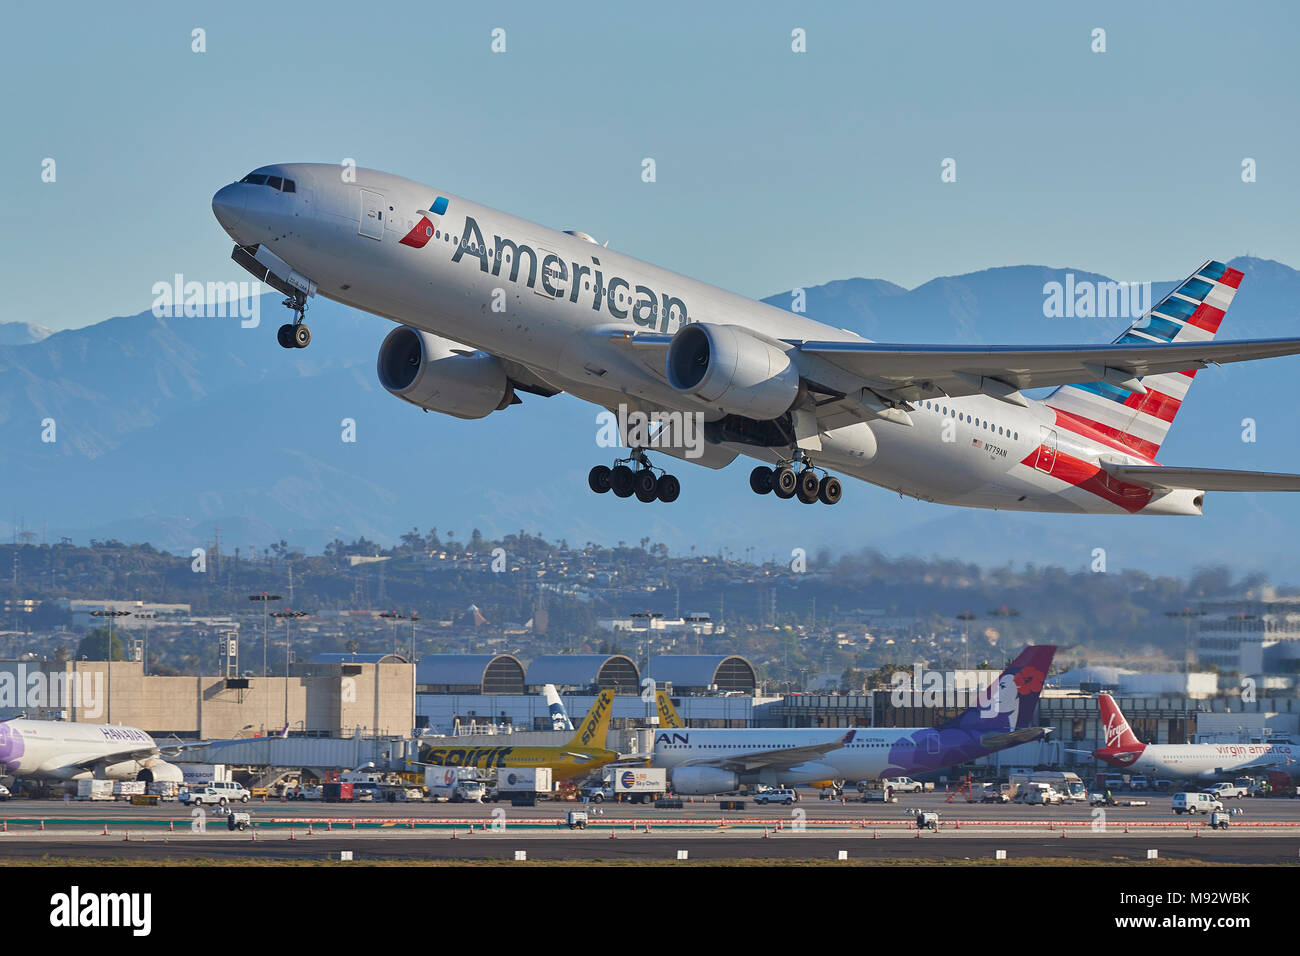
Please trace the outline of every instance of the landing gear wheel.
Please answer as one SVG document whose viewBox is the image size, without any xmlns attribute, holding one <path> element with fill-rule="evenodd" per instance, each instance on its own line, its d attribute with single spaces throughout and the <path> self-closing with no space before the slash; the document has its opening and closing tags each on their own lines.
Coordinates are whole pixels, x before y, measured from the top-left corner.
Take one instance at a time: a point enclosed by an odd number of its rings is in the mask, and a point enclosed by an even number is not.
<svg viewBox="0 0 1300 956">
<path fill-rule="evenodd" d="M 680 484 L 677 478 L 669 473 L 658 477 L 656 492 L 658 498 L 661 502 L 670 503 L 676 500 L 680 493 Z"/>
<path fill-rule="evenodd" d="M 752 470 L 749 479 L 751 490 L 757 494 L 764 495 L 772 492 L 774 483 L 774 473 L 772 469 L 761 465 Z"/>
<path fill-rule="evenodd" d="M 277 331 L 277 340 L 281 348 L 290 349 L 295 347 L 294 340 L 294 326 L 290 324 L 283 324 Z"/>
<path fill-rule="evenodd" d="M 818 499 L 825 504 L 832 505 L 838 503 L 842 496 L 842 487 L 840 482 L 837 478 L 828 475 L 821 480 L 818 491 Z"/>
<path fill-rule="evenodd" d="M 797 494 L 800 501 L 806 504 L 810 504 L 817 501 L 820 483 L 815 473 L 810 469 L 805 469 L 799 473 L 797 480 Z"/>
<path fill-rule="evenodd" d="M 653 472 L 647 468 L 642 468 L 634 474 L 634 492 L 638 500 L 644 503 L 648 503 L 655 500 L 657 496 L 657 480 Z"/>
<path fill-rule="evenodd" d="M 793 469 L 788 466 L 782 466 L 774 471 L 772 492 L 779 498 L 788 499 L 794 496 L 798 487 L 798 478 Z"/>
<path fill-rule="evenodd" d="M 611 488 L 616 496 L 622 498 L 630 497 L 634 491 L 634 474 L 631 469 L 624 465 L 618 465 L 611 470 Z"/>
<path fill-rule="evenodd" d="M 590 489 L 597 494 L 603 494 L 611 490 L 612 482 L 612 473 L 609 467 L 602 465 L 597 465 L 590 470 L 588 480 Z"/>
<path fill-rule="evenodd" d="M 300 348 L 305 348 L 311 342 L 311 334 L 310 330 L 306 325 L 299 323 L 293 327 L 293 347 Z"/>
</svg>

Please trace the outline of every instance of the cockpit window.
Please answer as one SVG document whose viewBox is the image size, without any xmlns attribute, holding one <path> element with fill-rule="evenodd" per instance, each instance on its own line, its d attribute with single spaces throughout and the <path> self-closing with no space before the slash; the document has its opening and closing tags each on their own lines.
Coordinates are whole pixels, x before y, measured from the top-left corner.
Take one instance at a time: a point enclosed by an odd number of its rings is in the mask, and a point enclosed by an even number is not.
<svg viewBox="0 0 1300 956">
<path fill-rule="evenodd" d="M 267 185 L 279 191 L 290 193 L 296 193 L 296 186 L 293 180 L 276 176 L 270 176 L 263 174 L 250 173 L 240 180 L 241 183 L 257 185 Z"/>
</svg>

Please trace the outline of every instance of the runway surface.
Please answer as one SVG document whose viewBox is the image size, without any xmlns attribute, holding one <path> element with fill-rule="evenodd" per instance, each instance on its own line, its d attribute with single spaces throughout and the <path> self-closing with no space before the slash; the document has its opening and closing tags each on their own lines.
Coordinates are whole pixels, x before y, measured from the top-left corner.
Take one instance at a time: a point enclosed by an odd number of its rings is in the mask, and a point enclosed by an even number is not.
<svg viewBox="0 0 1300 956">
<path fill-rule="evenodd" d="M 14 801 L 0 805 L 0 859 L 19 861 L 48 857 L 105 860 L 247 859 L 337 860 L 340 851 L 351 850 L 356 860 L 512 860 L 522 850 L 530 861 L 675 862 L 680 849 L 693 861 L 751 859 L 835 861 L 842 850 L 850 863 L 886 860 L 929 862 L 994 859 L 1004 849 L 1008 860 L 1044 857 L 1115 863 L 1146 862 L 1148 850 L 1157 849 L 1159 859 L 1233 863 L 1296 863 L 1300 858 L 1300 802 L 1282 799 L 1238 801 L 1229 830 L 1210 830 L 1204 817 L 1174 816 L 1167 796 L 1150 799 L 1145 807 L 1108 807 L 1102 815 L 1086 806 L 1036 807 L 947 803 L 941 794 L 929 794 L 886 805 L 811 800 L 789 807 L 756 807 L 750 800 L 743 811 L 720 811 L 716 802 L 695 802 L 678 811 L 610 804 L 595 806 L 556 802 L 527 807 L 467 804 L 337 804 L 261 801 L 234 808 L 249 813 L 254 829 L 229 832 L 225 817 L 208 808 L 199 816 L 178 803 L 147 807 L 112 802 Z M 571 809 L 587 809 L 591 826 L 572 831 L 561 823 Z M 938 812 L 940 829 L 916 831 L 916 810 Z"/>
</svg>

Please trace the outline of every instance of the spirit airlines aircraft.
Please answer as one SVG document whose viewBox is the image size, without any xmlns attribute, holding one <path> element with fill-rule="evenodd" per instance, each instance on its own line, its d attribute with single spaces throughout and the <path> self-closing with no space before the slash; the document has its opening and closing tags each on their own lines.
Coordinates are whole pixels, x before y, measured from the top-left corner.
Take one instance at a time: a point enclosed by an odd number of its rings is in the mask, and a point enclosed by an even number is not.
<svg viewBox="0 0 1300 956">
<path fill-rule="evenodd" d="M 161 751 L 150 735 L 141 730 L 120 725 L 14 719 L 0 721 L 0 773 L 46 780 L 68 781 L 87 778 L 153 782 L 183 782 L 182 770 L 160 758 Z"/>
<path fill-rule="evenodd" d="M 612 711 L 613 691 L 605 690 L 600 693 L 572 739 L 563 746 L 443 747 L 432 747 L 424 752 L 420 765 L 443 767 L 474 767 L 482 769 L 551 768 L 555 780 L 560 781 L 583 776 L 621 758 L 616 751 L 604 749 Z"/>
<path fill-rule="evenodd" d="M 1117 768 L 1165 777 L 1210 780 L 1250 770 L 1282 770 L 1294 776 L 1300 771 L 1300 747 L 1278 744 L 1145 744 L 1138 740 L 1126 719 L 1110 695 L 1100 694 L 1098 700 L 1105 741 L 1104 746 L 1093 752 L 1093 756 Z"/>
<path fill-rule="evenodd" d="M 317 294 L 398 322 L 378 349 L 378 378 L 389 393 L 425 409 L 473 420 L 510 407 L 524 393 L 546 397 L 564 391 L 618 413 L 621 441 L 633 454 L 590 470 L 591 490 L 649 501 L 676 499 L 680 482 L 648 461 L 647 447 L 715 469 L 727 466 L 741 453 L 763 462 L 749 477 L 755 493 L 832 504 L 843 492 L 831 469 L 919 499 L 969 507 L 1069 513 L 1201 514 L 1205 491 L 1300 491 L 1300 476 L 1160 465 L 1154 460 L 1199 368 L 1297 353 L 1300 339 L 1213 340 L 1243 274 L 1209 260 L 1110 345 L 1032 347 L 887 345 L 707 285 L 605 248 L 582 232 L 558 232 L 408 179 L 377 171 L 317 164 L 263 166 L 215 193 L 212 206 L 218 221 L 235 242 L 234 260 L 284 295 L 295 319 L 278 330 L 283 347 L 306 347 L 312 335 L 303 321 L 308 299 Z M 1021 388 L 1056 386 L 1043 400 L 1030 400 Z"/>
<path fill-rule="evenodd" d="M 919 774 L 974 760 L 1000 750 L 1044 737 L 1046 729 L 1031 726 L 1042 687 L 1056 650 L 1055 646 L 1036 646 L 1025 649 L 979 697 L 979 702 L 936 728 L 868 728 L 849 730 L 756 728 L 729 730 L 676 729 L 682 724 L 666 695 L 659 693 L 660 730 L 656 734 L 652 766 L 669 768 L 674 791 L 685 796 L 731 792 L 743 785 L 784 785 L 873 780 L 888 776 Z"/>
</svg>

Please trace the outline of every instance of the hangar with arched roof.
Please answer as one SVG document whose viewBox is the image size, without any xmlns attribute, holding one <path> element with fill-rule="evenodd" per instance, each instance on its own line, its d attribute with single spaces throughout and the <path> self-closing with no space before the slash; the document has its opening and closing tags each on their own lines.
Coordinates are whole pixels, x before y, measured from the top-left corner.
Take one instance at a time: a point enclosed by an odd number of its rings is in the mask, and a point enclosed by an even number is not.
<svg viewBox="0 0 1300 956">
<path fill-rule="evenodd" d="M 431 654 L 421 657 L 416 668 L 417 692 L 440 694 L 477 694 L 488 695 L 521 694 L 525 693 L 525 670 L 523 664 L 511 654 Z"/>
<path fill-rule="evenodd" d="M 621 694 L 639 694 L 640 682 L 639 670 L 633 659 L 621 654 L 561 654 L 539 656 L 528 668 L 525 682 L 530 692 L 538 693 L 545 684 L 554 684 L 561 694 L 587 694 L 609 689 Z"/>
<path fill-rule="evenodd" d="M 746 658 L 736 655 L 661 655 L 651 657 L 646 675 L 661 684 L 672 684 L 673 694 L 690 695 L 733 694 L 753 696 L 757 688 L 756 670 Z"/>
</svg>

